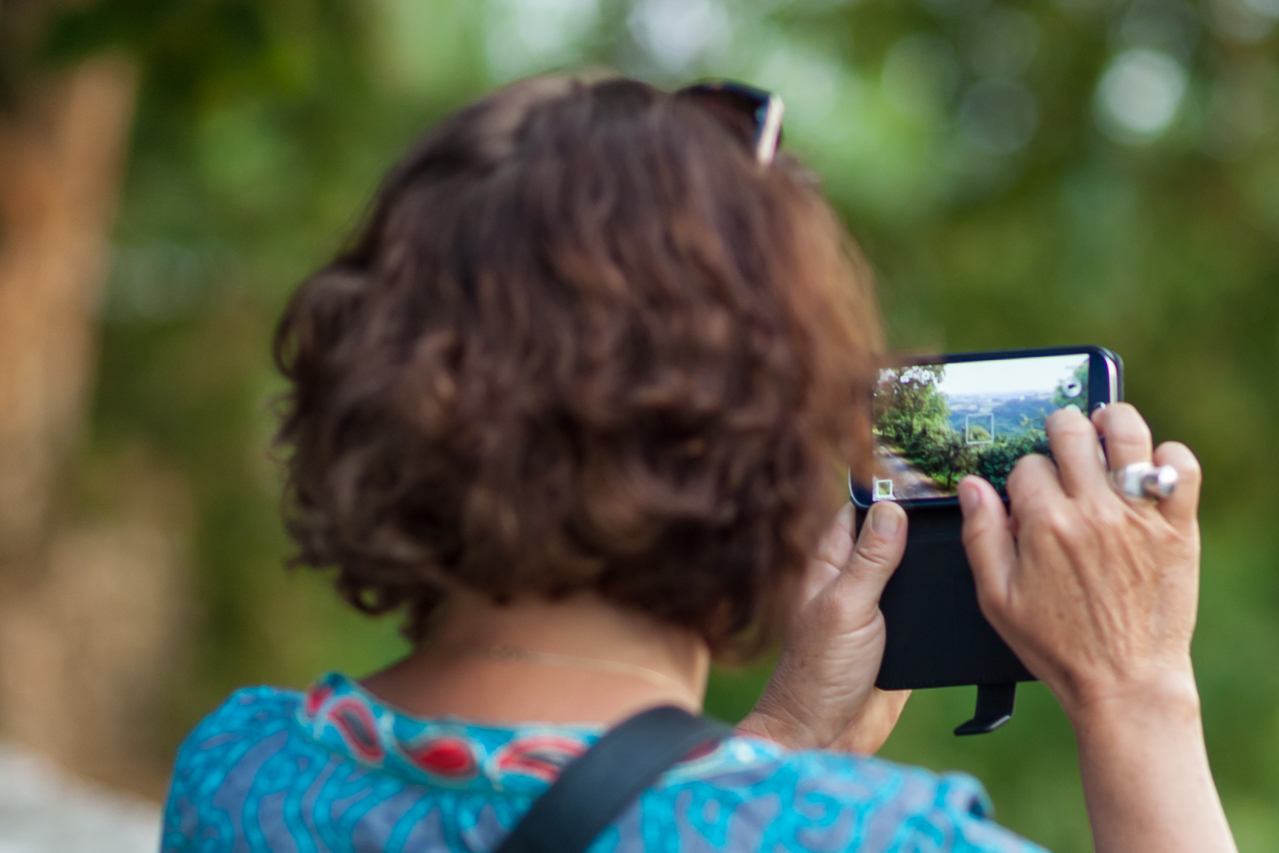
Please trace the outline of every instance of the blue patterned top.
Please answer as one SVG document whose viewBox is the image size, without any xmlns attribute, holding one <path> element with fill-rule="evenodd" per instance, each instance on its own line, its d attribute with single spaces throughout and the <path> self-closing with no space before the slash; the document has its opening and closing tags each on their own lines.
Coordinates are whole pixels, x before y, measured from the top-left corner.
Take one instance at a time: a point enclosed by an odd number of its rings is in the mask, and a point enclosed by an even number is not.
<svg viewBox="0 0 1279 853">
<path fill-rule="evenodd" d="M 388 707 L 343 675 L 329 674 L 304 693 L 265 687 L 240 690 L 199 725 L 180 748 L 164 817 L 162 849 L 166 853 L 264 851 L 299 853 L 366 851 L 382 853 L 486 853 L 494 848 L 562 768 L 601 736 L 597 727 L 546 725 L 497 727 L 450 718 L 415 719 Z M 791 752 L 763 739 L 735 736 L 676 765 L 591 846 L 591 853 L 618 851 L 768 853 L 834 851 L 932 851 L 1022 853 L 1041 850 L 991 822 L 989 800 L 975 779 L 959 774 L 940 775 L 871 758 L 824 752 Z"/>
</svg>

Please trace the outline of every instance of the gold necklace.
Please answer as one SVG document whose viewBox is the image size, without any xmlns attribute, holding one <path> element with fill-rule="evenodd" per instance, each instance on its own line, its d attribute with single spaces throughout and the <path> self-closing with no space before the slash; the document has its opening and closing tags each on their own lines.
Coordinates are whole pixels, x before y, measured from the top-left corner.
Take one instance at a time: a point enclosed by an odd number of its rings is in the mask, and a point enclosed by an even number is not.
<svg viewBox="0 0 1279 853">
<path fill-rule="evenodd" d="M 695 700 L 692 693 L 687 686 L 675 678 L 662 672 L 638 665 L 617 661 L 538 651 L 511 646 L 476 647 L 468 646 L 444 647 L 435 647 L 453 654 L 502 661 L 517 661 L 565 669 L 591 671 L 638 678 L 660 687 L 675 689 L 690 701 L 691 706 L 701 708 L 701 703 Z"/>
</svg>

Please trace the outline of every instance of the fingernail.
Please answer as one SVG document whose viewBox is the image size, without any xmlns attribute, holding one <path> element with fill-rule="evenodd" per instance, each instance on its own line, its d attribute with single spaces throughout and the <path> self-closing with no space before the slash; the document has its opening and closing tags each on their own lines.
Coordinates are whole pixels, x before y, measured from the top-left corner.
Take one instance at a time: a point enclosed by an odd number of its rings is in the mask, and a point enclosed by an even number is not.
<svg viewBox="0 0 1279 853">
<path fill-rule="evenodd" d="M 870 513 L 870 519 L 873 532 L 877 535 L 887 538 L 895 536 L 900 530 L 903 511 L 895 504 L 885 502 L 875 504 Z"/>
<path fill-rule="evenodd" d="M 963 515 L 967 516 L 977 511 L 981 503 L 981 496 L 980 489 L 973 483 L 965 481 L 961 481 L 959 488 L 959 496 L 961 508 Z"/>
</svg>

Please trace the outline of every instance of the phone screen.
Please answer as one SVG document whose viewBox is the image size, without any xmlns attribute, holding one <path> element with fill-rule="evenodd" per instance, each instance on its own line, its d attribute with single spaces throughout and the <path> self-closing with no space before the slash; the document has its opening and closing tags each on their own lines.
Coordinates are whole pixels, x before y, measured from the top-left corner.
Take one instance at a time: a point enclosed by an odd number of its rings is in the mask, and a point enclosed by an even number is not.
<svg viewBox="0 0 1279 853">
<path fill-rule="evenodd" d="M 1078 353 L 917 364 L 881 370 L 873 398 L 875 455 L 869 487 L 869 500 L 923 501 L 955 498 L 959 481 L 970 473 L 982 476 L 1004 494 L 1007 478 L 1018 459 L 1029 453 L 1049 453 L 1044 419 L 1055 410 L 1070 406 L 1089 413 L 1090 354 Z"/>
</svg>

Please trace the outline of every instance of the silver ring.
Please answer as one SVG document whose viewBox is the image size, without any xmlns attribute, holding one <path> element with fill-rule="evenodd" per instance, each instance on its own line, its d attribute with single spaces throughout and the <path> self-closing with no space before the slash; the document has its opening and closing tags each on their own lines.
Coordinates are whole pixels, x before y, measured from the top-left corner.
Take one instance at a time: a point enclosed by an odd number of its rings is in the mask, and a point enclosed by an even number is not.
<svg viewBox="0 0 1279 853">
<path fill-rule="evenodd" d="M 1110 472 L 1110 480 L 1115 489 L 1124 495 L 1136 498 L 1152 498 L 1156 500 L 1167 498 L 1173 493 L 1179 478 L 1178 472 L 1170 465 L 1156 466 L 1148 462 L 1141 462 L 1128 465 L 1120 469 Z"/>
</svg>

